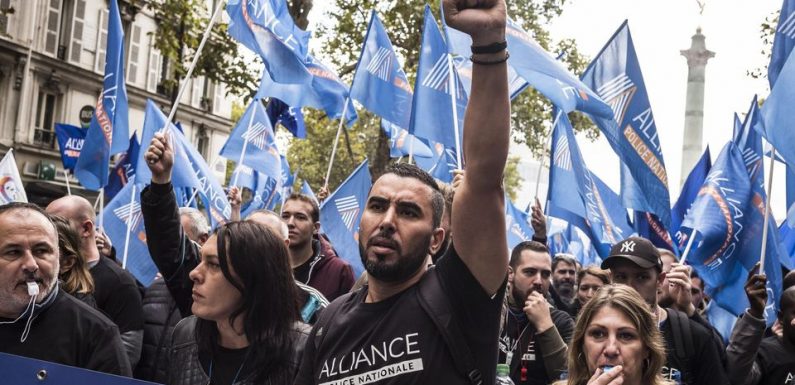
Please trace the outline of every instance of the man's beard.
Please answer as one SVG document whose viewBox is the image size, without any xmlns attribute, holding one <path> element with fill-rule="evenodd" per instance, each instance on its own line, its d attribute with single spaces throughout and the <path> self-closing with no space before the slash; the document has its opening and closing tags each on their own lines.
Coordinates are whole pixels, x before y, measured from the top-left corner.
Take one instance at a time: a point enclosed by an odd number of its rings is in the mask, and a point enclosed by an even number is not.
<svg viewBox="0 0 795 385">
<path fill-rule="evenodd" d="M 394 245 L 394 250 L 398 257 L 397 261 L 393 264 L 388 264 L 383 257 L 376 255 L 376 260 L 372 261 L 368 259 L 365 246 L 360 238 L 359 245 L 361 260 L 369 276 L 378 280 L 391 283 L 402 282 L 406 280 L 418 271 L 421 266 L 426 262 L 427 256 L 427 252 L 430 246 L 431 238 L 425 238 L 418 247 L 407 254 L 403 254 L 401 246 L 396 243 Z M 380 237 L 392 239 L 389 235 L 379 234 Z"/>
<path fill-rule="evenodd" d="M 511 294 L 514 304 L 513 304 L 516 308 L 523 309 L 527 300 L 528 296 L 533 292 L 538 292 L 546 297 L 546 293 L 544 293 L 542 288 L 533 286 L 527 291 L 523 293 L 520 289 L 519 291 L 514 285 L 511 289 Z"/>
<path fill-rule="evenodd" d="M 574 296 L 574 283 L 572 282 L 565 281 L 557 284 L 555 287 L 557 294 L 568 299 L 572 299 Z"/>
</svg>

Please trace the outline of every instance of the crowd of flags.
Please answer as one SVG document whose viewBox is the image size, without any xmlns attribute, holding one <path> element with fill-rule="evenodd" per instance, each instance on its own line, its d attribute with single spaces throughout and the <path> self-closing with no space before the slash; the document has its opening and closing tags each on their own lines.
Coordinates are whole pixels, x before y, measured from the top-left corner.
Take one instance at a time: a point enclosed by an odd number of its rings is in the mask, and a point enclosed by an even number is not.
<svg viewBox="0 0 795 385">
<path fill-rule="evenodd" d="M 767 199 L 764 182 L 764 159 L 773 155 L 788 167 L 788 216 L 779 228 L 770 220 L 763 270 L 767 275 L 769 292 L 768 320 L 774 320 L 781 286 L 782 268 L 791 268 L 795 245 L 795 132 L 789 129 L 795 122 L 787 107 L 795 101 L 795 59 L 789 59 L 795 40 L 795 0 L 784 0 L 769 70 L 771 92 L 760 109 L 756 96 L 742 121 L 736 114 L 733 135 L 713 161 L 708 147 L 688 176 L 673 207 L 657 129 L 628 23 L 623 22 L 579 79 L 540 46 L 513 19 L 507 22 L 509 85 L 512 98 L 531 85 L 553 103 L 548 193 L 544 207 L 548 220 L 548 243 L 552 251 L 572 253 L 583 265 L 598 264 L 615 242 L 632 235 L 641 235 L 687 259 L 706 283 L 708 295 L 714 299 L 708 313 L 728 324 L 748 306 L 742 287 L 746 276 L 760 259 Z M 252 192 L 242 208 L 243 217 L 258 209 L 273 209 L 300 184 L 300 192 L 315 198 L 310 185 L 292 170 L 275 139 L 275 127 L 282 126 L 298 139 L 307 139 L 301 108 L 317 108 L 348 125 L 356 124 L 358 105 L 381 118 L 381 127 L 390 139 L 391 157 L 408 158 L 443 182 L 451 182 L 454 170 L 462 167 L 463 118 L 471 86 L 471 64 L 468 60 L 470 37 L 437 21 L 429 5 L 425 7 L 417 76 L 412 88 L 378 14 L 373 10 L 350 88 L 334 72 L 309 52 L 310 33 L 295 27 L 284 0 L 230 0 L 227 5 L 230 36 L 261 57 L 265 65 L 259 89 L 218 155 L 236 164 L 230 184 Z M 124 257 L 124 265 L 146 286 L 158 273 L 149 256 L 140 208 L 140 192 L 152 178 L 143 158 L 143 149 L 159 131 L 167 135 L 175 154 L 172 182 L 180 205 L 204 208 L 213 227 L 230 219 L 231 209 L 223 186 L 177 124 L 171 123 L 154 101 L 148 100 L 140 142 L 130 129 L 123 63 L 123 32 L 117 1 L 111 0 L 104 84 L 88 129 L 59 124 L 56 128 L 65 170 L 72 170 L 85 189 L 102 190 L 110 200 L 101 215 L 105 230 Z M 367 159 L 320 206 L 322 228 L 342 258 L 351 264 L 357 275 L 363 271 L 358 251 L 358 225 L 371 183 Z M 598 127 L 620 159 L 621 184 L 618 193 L 604 183 L 585 165 L 568 113 L 585 113 Z M 506 223 L 508 247 L 533 237 L 529 208 L 522 210 L 506 198 Z M 0 163 L 0 203 L 25 200 L 25 193 L 10 151 Z M 109 171 L 111 155 L 117 155 L 115 167 Z M 687 256 L 683 255 L 687 244 L 693 244 Z"/>
</svg>

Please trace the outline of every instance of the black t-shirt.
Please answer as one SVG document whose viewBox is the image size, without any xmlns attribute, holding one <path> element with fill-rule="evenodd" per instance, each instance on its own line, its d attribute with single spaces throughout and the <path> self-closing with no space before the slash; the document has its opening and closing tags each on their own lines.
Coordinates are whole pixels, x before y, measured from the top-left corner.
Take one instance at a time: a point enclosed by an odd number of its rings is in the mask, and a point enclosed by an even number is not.
<svg viewBox="0 0 795 385">
<path fill-rule="evenodd" d="M 94 298 L 99 309 L 118 326 L 120 333 L 136 330 L 142 330 L 144 326 L 141 295 L 131 274 L 106 257 L 101 257 L 96 265 L 90 269 L 95 285 Z"/>
<path fill-rule="evenodd" d="M 459 322 L 466 341 L 487 384 L 496 377 L 497 345 L 500 311 L 505 288 L 505 283 L 493 297 L 485 292 L 452 247 L 445 257 L 415 285 L 383 301 L 375 303 L 365 303 L 367 288 L 339 298 L 333 306 L 341 306 L 335 313 L 331 308 L 325 311 L 335 315 L 323 326 L 317 323 L 307 342 L 296 385 L 321 384 L 347 385 L 377 383 L 382 384 L 469 384 L 469 380 L 457 371 L 450 351 L 434 323 L 421 306 L 418 299 L 418 287 L 428 278 L 427 274 L 437 274 Z"/>
<path fill-rule="evenodd" d="M 759 385 L 784 385 L 795 384 L 795 349 L 792 345 L 784 344 L 783 340 L 776 336 L 764 338 L 759 348 L 756 360 L 760 368 L 762 375 Z"/>
<path fill-rule="evenodd" d="M 560 378 L 548 378 L 541 348 L 538 344 L 535 327 L 529 323 L 521 309 L 509 309 L 506 318 L 506 323 L 500 336 L 499 347 L 499 363 L 507 363 L 508 352 L 512 352 L 510 366 L 510 376 L 516 385 L 548 385 Z M 567 313 L 553 308 L 550 313 L 553 323 L 564 341 L 568 344 L 572 336 L 574 325 L 573 321 Z M 525 369 L 524 381 L 522 374 Z"/>
<path fill-rule="evenodd" d="M 108 373 L 127 376 L 131 376 L 131 369 L 116 326 L 99 312 L 61 290 L 50 305 L 45 307 L 35 318 L 25 342 L 19 342 L 27 319 L 22 319 L 12 324 L 0 324 L 0 352 L 6 353 Z M 12 321 L 0 318 L 1 322 Z"/>
<path fill-rule="evenodd" d="M 677 356 L 675 349 L 674 335 L 670 313 L 672 310 L 668 309 L 669 317 L 661 325 L 661 329 L 666 346 L 666 362 L 662 370 L 664 378 L 680 385 L 717 385 L 730 384 L 727 377 L 715 344 L 711 332 L 698 323 L 688 318 L 691 331 L 690 335 L 694 349 L 694 354 L 686 362 L 681 362 Z"/>
<path fill-rule="evenodd" d="M 214 344 L 212 354 L 199 351 L 199 358 L 203 368 L 210 378 L 210 383 L 216 385 L 223 385 L 232 384 L 246 378 L 254 369 L 250 363 L 246 363 L 248 348 L 236 349 L 230 349 Z"/>
</svg>

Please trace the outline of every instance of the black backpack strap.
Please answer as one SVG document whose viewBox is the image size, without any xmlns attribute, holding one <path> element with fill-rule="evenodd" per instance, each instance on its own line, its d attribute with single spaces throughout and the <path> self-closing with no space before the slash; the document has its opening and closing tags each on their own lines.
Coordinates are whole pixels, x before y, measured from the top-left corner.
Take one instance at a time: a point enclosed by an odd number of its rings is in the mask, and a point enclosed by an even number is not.
<svg viewBox="0 0 795 385">
<path fill-rule="evenodd" d="M 666 309 L 668 316 L 668 321 L 671 325 L 673 337 L 674 353 L 679 361 L 683 364 L 683 368 L 680 368 L 683 376 L 683 380 L 689 378 L 691 362 L 690 358 L 694 356 L 695 350 L 693 343 L 693 336 L 689 318 L 685 314 L 673 309 Z"/>
<path fill-rule="evenodd" d="M 481 371 L 477 367 L 471 351 L 465 340 L 464 335 L 450 303 L 444 293 L 438 274 L 431 268 L 420 282 L 417 294 L 420 305 L 433 321 L 451 353 L 455 365 L 458 371 L 466 376 L 472 385 L 480 385 L 484 384 Z"/>
</svg>

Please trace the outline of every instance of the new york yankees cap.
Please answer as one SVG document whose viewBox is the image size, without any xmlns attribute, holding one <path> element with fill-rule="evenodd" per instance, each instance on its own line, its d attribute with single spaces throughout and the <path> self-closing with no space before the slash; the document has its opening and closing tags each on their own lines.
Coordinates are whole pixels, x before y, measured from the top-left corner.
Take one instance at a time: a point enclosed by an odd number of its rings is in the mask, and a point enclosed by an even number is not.
<svg viewBox="0 0 795 385">
<path fill-rule="evenodd" d="M 612 247 L 609 255 L 601 264 L 602 269 L 609 269 L 613 263 L 620 259 L 626 259 L 645 269 L 655 267 L 659 270 L 662 270 L 662 263 L 659 251 L 649 240 L 641 237 L 629 237 L 619 242 Z"/>
</svg>

